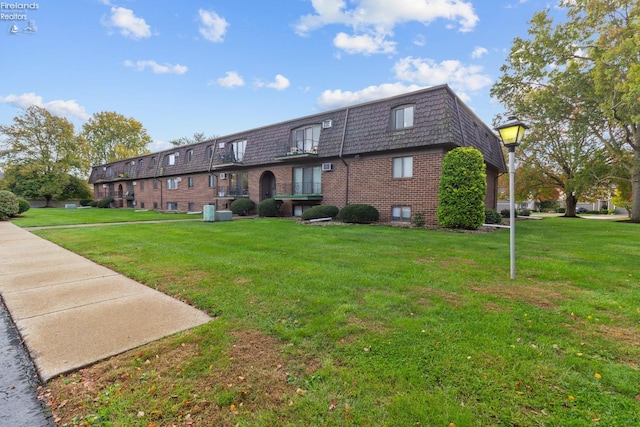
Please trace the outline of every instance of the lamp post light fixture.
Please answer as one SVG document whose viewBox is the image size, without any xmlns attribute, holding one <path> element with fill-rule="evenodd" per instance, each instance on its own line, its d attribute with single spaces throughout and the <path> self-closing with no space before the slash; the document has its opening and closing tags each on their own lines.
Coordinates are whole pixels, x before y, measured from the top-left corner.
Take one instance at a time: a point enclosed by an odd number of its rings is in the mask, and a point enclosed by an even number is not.
<svg viewBox="0 0 640 427">
<path fill-rule="evenodd" d="M 509 188 L 510 210 L 510 222 L 509 226 L 510 232 L 510 276 L 513 281 L 515 278 L 515 201 L 514 196 L 515 178 L 514 163 L 515 149 L 520 143 L 528 126 L 519 120 L 514 116 L 510 116 L 507 122 L 495 128 L 499 133 L 504 146 L 508 149 L 509 165 Z"/>
</svg>

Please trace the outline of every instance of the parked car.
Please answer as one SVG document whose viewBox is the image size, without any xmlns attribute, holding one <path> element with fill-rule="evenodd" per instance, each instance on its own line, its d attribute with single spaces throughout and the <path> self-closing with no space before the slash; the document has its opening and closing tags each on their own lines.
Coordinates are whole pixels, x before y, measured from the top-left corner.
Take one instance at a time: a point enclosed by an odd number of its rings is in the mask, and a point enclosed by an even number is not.
<svg viewBox="0 0 640 427">
<path fill-rule="evenodd" d="M 576 213 L 579 214 L 584 214 L 588 212 L 589 211 L 585 208 L 583 207 L 579 207 L 576 209 Z"/>
</svg>

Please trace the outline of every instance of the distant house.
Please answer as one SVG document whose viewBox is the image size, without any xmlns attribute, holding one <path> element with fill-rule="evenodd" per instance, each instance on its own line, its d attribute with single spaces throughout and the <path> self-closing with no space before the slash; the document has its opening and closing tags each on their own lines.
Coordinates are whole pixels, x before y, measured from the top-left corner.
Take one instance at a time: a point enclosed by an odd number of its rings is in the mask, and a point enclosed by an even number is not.
<svg viewBox="0 0 640 427">
<path fill-rule="evenodd" d="M 428 224 L 435 224 L 441 166 L 445 154 L 453 148 L 471 146 L 481 151 L 486 163 L 488 189 L 485 204 L 492 209 L 497 207 L 497 178 L 506 168 L 500 142 L 494 132 L 475 115 L 453 92 L 446 84 L 393 97 L 303 117 L 198 143 L 93 167 L 89 181 L 93 185 L 95 198 L 113 197 L 115 207 L 131 207 L 172 211 L 201 211 L 205 205 L 214 205 L 216 210 L 226 210 L 236 198 L 249 198 L 257 203 L 270 197 L 281 201 L 280 214 L 284 216 L 300 216 L 305 209 L 320 204 L 342 207 L 356 203 L 370 204 L 378 209 L 381 221 L 410 221 L 414 213 L 423 212 Z"/>
</svg>

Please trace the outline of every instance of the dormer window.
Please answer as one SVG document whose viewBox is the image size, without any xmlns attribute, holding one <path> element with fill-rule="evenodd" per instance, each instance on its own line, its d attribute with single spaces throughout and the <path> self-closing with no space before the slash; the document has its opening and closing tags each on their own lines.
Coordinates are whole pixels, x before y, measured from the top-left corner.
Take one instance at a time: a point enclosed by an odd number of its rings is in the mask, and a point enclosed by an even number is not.
<svg viewBox="0 0 640 427">
<path fill-rule="evenodd" d="M 392 121 L 394 130 L 399 130 L 407 128 L 410 128 L 414 126 L 414 105 L 406 105 L 394 109 L 393 112 Z"/>
<path fill-rule="evenodd" d="M 292 149 L 296 149 L 296 152 L 309 153 L 317 152 L 317 148 L 319 141 L 321 126 L 319 125 L 314 125 L 296 129 L 293 132 L 293 142 Z"/>
<path fill-rule="evenodd" d="M 230 149 L 232 156 L 234 162 L 242 162 L 243 159 L 245 154 L 247 141 L 245 140 L 239 140 L 241 141 L 236 141 L 231 143 L 230 145 Z"/>
</svg>

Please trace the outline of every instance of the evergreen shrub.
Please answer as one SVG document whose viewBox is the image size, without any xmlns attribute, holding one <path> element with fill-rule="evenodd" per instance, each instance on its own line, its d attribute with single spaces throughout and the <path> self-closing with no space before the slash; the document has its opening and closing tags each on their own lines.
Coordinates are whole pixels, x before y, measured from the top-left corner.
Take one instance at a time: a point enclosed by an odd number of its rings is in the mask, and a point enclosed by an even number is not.
<svg viewBox="0 0 640 427">
<path fill-rule="evenodd" d="M 97 202 L 96 206 L 99 208 L 109 208 L 114 199 L 110 197 L 106 197 L 108 198 L 104 198 Z"/>
<path fill-rule="evenodd" d="M 252 200 L 245 198 L 240 198 L 242 199 L 237 199 L 232 202 L 230 206 L 231 213 L 242 216 L 247 216 L 255 208 L 255 204 Z"/>
<path fill-rule="evenodd" d="M 9 191 L 5 190 L 0 190 L 0 220 L 4 220 L 8 218 L 13 217 L 18 214 L 19 210 L 19 204 L 17 196 L 13 193 Z"/>
<path fill-rule="evenodd" d="M 272 198 L 266 199 L 260 202 L 257 207 L 257 212 L 258 216 L 263 217 L 277 217 L 280 205 L 278 201 Z"/>
<path fill-rule="evenodd" d="M 18 214 L 20 214 L 26 212 L 30 209 L 30 205 L 28 201 L 22 198 L 18 198 L 19 207 Z"/>
<path fill-rule="evenodd" d="M 446 228 L 476 229 L 482 225 L 485 219 L 484 202 L 486 194 L 486 167 L 481 151 L 471 147 L 459 147 L 448 152 L 445 156 L 442 167 L 442 173 L 438 191 L 439 201 L 437 212 L 438 224 Z"/>
<path fill-rule="evenodd" d="M 501 224 L 502 222 L 502 215 L 495 210 L 494 209 L 486 208 L 485 211 L 485 223 L 488 224 Z"/>
<path fill-rule="evenodd" d="M 369 224 L 378 221 L 379 217 L 379 212 L 375 207 L 365 204 L 352 204 L 344 207 L 339 211 L 338 218 L 342 221 L 348 223 L 356 223 Z"/>
<path fill-rule="evenodd" d="M 329 205 L 317 205 L 319 206 L 314 206 L 304 211 L 301 216 L 301 220 L 307 220 L 323 218 L 333 218 L 337 216 L 340 210 L 335 206 Z"/>
</svg>

